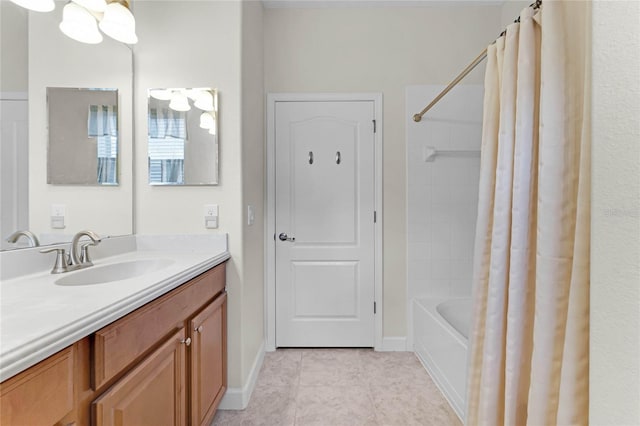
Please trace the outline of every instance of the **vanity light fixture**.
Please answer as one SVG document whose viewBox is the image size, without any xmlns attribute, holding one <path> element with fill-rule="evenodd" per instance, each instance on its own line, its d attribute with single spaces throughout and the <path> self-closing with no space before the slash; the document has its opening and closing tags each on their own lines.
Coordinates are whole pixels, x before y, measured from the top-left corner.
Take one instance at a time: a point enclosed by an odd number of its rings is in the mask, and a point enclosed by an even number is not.
<svg viewBox="0 0 640 426">
<path fill-rule="evenodd" d="M 189 111 L 191 108 L 188 101 L 186 94 L 180 91 L 173 92 L 169 106 L 172 109 L 176 111 Z"/>
<path fill-rule="evenodd" d="M 208 130 L 212 129 L 215 125 L 215 120 L 212 114 L 208 112 L 203 112 L 200 116 L 200 128 Z"/>
<path fill-rule="evenodd" d="M 55 4 L 54 0 L 10 0 L 14 3 L 20 6 L 33 11 L 42 12 L 49 12 L 55 9 Z"/>
<path fill-rule="evenodd" d="M 99 24 L 100 30 L 115 40 L 128 44 L 134 44 L 139 41 L 135 32 L 135 19 L 130 10 L 128 0 L 111 0 L 104 11 L 104 15 Z"/>
<path fill-rule="evenodd" d="M 102 34 L 99 32 L 97 23 L 94 17 L 89 10 L 73 2 L 70 2 L 63 7 L 63 19 L 59 26 L 60 30 L 69 37 L 77 41 L 90 44 L 96 44 L 102 42 L 103 38 Z"/>
<path fill-rule="evenodd" d="M 63 19 L 59 26 L 64 34 L 77 41 L 90 44 L 100 43 L 104 37 L 99 33 L 98 28 L 105 34 L 118 41 L 128 44 L 135 44 L 138 40 L 135 30 L 135 19 L 130 10 L 129 0 L 70 0 L 63 9 Z M 54 10 L 55 6 L 54 0 L 10 0 L 14 3 L 27 9 L 42 12 L 48 12 Z"/>
</svg>

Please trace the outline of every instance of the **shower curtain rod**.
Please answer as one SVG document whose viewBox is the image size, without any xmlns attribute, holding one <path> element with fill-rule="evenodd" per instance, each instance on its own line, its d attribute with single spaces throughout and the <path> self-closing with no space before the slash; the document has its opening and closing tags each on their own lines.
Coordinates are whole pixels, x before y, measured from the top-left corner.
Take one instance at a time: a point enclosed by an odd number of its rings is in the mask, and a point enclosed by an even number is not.
<svg viewBox="0 0 640 426">
<path fill-rule="evenodd" d="M 485 48 L 472 62 L 449 83 L 449 85 L 442 90 L 423 110 L 413 116 L 413 120 L 416 122 L 420 122 L 425 114 L 437 103 L 482 61 L 487 57 L 487 48 Z M 539 9 L 542 3 L 542 0 L 535 0 L 537 1 L 528 6 L 531 7 L 535 10 Z M 506 30 L 501 32 L 500 36 L 505 35 Z M 513 22 L 520 22 L 520 17 L 519 17 Z"/>
</svg>

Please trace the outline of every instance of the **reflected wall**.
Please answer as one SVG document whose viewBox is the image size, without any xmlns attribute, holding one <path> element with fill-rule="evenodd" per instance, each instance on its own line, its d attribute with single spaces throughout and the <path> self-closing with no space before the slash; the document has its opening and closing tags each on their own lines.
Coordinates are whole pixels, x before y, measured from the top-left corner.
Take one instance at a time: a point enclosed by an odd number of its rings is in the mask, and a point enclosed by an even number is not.
<svg viewBox="0 0 640 426">
<path fill-rule="evenodd" d="M 132 201 L 133 188 L 132 181 L 132 52 L 128 46 L 106 37 L 103 42 L 97 45 L 82 44 L 67 37 L 58 29 L 62 11 L 61 3 L 57 3 L 56 11 L 48 13 L 30 12 L 28 29 L 29 51 L 28 59 L 29 85 L 29 228 L 40 237 L 43 244 L 61 241 L 68 241 L 70 236 L 83 229 L 91 229 L 103 236 L 131 234 L 133 230 Z M 119 155 L 118 162 L 118 185 L 98 186 L 61 184 L 55 185 L 47 183 L 47 143 L 49 135 L 47 111 L 47 87 L 76 88 L 111 88 L 117 90 Z M 52 211 L 55 207 L 64 206 L 64 228 L 59 228 L 59 222 L 52 226 Z M 69 156 L 77 156 L 78 152 L 69 152 Z"/>
</svg>

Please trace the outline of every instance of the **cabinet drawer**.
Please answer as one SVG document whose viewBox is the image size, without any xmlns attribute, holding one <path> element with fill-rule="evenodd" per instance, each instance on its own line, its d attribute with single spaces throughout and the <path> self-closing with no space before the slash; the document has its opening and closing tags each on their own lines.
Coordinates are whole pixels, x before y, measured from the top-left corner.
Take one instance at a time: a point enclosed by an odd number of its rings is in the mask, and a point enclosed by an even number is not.
<svg viewBox="0 0 640 426">
<path fill-rule="evenodd" d="M 171 332 L 183 326 L 183 322 L 217 294 L 224 290 L 225 284 L 225 264 L 221 264 L 168 294 L 153 301 L 123 318 L 103 328 L 95 333 L 94 346 L 94 362 L 93 381 L 94 389 L 98 389 L 156 344 L 165 336 Z"/>
<path fill-rule="evenodd" d="M 69 347 L 31 368 L 4 382 L 0 386 L 0 425 L 51 425 L 56 423 L 73 409 L 73 349 Z"/>
</svg>

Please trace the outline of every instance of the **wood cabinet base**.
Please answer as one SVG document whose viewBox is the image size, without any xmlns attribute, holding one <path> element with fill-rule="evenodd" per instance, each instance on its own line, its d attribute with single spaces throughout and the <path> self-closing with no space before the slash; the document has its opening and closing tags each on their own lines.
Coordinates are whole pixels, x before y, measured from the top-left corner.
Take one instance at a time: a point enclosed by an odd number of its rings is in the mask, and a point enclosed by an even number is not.
<svg viewBox="0 0 640 426">
<path fill-rule="evenodd" d="M 226 294 L 224 290 L 226 280 L 225 267 L 223 263 L 30 368 L 0 384 L 0 424 L 5 425 L 108 426 L 209 425 L 227 387 L 226 368 Z"/>
</svg>

